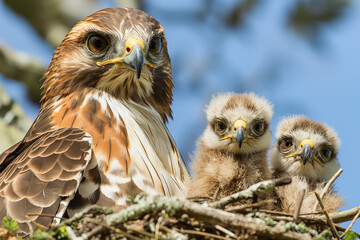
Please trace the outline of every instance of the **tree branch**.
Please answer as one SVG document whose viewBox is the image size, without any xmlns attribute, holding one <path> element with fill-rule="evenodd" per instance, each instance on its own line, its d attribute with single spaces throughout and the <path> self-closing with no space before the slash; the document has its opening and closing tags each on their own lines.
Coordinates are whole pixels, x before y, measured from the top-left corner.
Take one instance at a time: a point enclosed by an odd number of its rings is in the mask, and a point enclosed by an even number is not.
<svg viewBox="0 0 360 240">
<path fill-rule="evenodd" d="M 252 198 L 256 195 L 272 190 L 275 186 L 279 186 L 291 183 L 291 178 L 280 178 L 282 179 L 269 180 L 260 182 L 255 184 L 251 186 L 247 189 L 231 195 L 223 198 L 218 201 L 213 202 L 208 204 L 210 207 L 219 208 L 223 208 L 227 205 L 242 199 L 247 199 Z"/>
<path fill-rule="evenodd" d="M 40 80 L 42 76 L 45 71 L 45 68 L 42 63 L 33 56 L 22 52 L 11 49 L 8 47 L 0 44 L 0 71 L 5 77 L 15 79 L 20 81 L 24 83 L 27 87 L 31 98 L 34 102 L 39 103 L 40 98 L 41 89 L 40 91 L 41 84 Z"/>
</svg>

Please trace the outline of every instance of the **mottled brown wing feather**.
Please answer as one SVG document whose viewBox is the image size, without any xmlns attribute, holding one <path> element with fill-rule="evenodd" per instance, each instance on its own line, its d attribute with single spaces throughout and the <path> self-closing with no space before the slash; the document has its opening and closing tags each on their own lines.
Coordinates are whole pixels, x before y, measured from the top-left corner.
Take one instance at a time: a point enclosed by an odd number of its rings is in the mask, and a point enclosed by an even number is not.
<svg viewBox="0 0 360 240">
<path fill-rule="evenodd" d="M 39 215 L 37 216 L 25 216 L 29 213 L 42 214 L 49 214 L 61 217 L 64 213 L 69 202 L 73 197 L 78 188 L 84 170 L 88 164 L 91 157 L 92 137 L 83 130 L 72 128 L 63 128 L 48 132 L 35 139 L 24 149 L 21 148 L 23 143 L 19 143 L 5 152 L 0 157 L 1 162 L 0 183 L 0 220 L 5 216 L 9 216 L 17 221 L 22 231 L 27 233 L 33 231 L 34 225 L 30 222 L 34 221 L 48 227 L 53 222 L 52 218 Z M 23 150 L 18 152 L 19 147 Z"/>
</svg>

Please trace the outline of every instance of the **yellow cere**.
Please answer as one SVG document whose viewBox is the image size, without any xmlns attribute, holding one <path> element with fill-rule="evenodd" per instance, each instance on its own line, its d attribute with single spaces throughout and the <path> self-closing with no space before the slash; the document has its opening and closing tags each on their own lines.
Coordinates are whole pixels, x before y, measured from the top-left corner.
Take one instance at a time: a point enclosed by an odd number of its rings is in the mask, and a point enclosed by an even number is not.
<svg viewBox="0 0 360 240">
<path fill-rule="evenodd" d="M 300 145 L 299 149 L 295 152 L 291 154 L 284 156 L 287 158 L 296 156 L 295 160 L 300 160 L 300 158 L 298 156 L 298 152 L 307 144 L 309 144 L 311 148 L 312 153 L 313 152 L 314 146 L 314 142 L 312 140 L 308 139 L 303 139 L 300 144 Z M 314 154 L 313 156 L 309 161 L 309 163 L 310 161 L 311 163 L 314 158 L 322 167 L 323 165 L 323 164 Z"/>
</svg>

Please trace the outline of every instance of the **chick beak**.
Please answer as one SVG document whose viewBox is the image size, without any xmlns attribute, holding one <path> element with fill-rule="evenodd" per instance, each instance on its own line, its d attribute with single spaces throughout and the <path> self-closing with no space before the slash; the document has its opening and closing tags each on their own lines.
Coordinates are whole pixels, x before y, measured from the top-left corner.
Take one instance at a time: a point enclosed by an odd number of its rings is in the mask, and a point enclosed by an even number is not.
<svg viewBox="0 0 360 240">
<path fill-rule="evenodd" d="M 244 127 L 239 127 L 232 136 L 233 138 L 237 143 L 239 147 L 240 149 L 242 145 L 242 144 L 247 137 L 247 136 L 243 128 Z"/>
<path fill-rule="evenodd" d="M 141 74 L 142 68 L 145 62 L 145 58 L 144 56 L 142 47 L 139 45 L 135 45 L 131 50 L 130 48 L 130 52 L 124 59 L 125 66 L 130 69 L 135 71 L 138 79 L 140 78 Z"/>
<path fill-rule="evenodd" d="M 312 149 L 313 148 L 310 143 L 306 143 L 304 144 L 300 144 L 301 147 L 300 152 L 299 150 L 297 154 L 302 160 L 304 165 L 310 160 L 314 157 Z"/>
</svg>

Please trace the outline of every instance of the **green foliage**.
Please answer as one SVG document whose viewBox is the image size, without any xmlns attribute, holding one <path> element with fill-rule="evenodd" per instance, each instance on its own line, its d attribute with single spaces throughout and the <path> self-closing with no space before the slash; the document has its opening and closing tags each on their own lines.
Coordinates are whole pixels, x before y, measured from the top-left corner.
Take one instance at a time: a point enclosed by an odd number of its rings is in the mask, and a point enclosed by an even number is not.
<svg viewBox="0 0 360 240">
<path fill-rule="evenodd" d="M 346 236 L 342 239 L 347 240 L 353 240 L 357 239 L 357 237 L 356 233 L 353 232 L 353 231 L 349 231 L 344 235 Z"/>
<path fill-rule="evenodd" d="M 40 229 L 36 229 L 31 236 L 30 240 L 55 240 L 54 236 L 54 232 L 52 231 L 46 231 L 48 232 L 43 231 Z"/>
<path fill-rule="evenodd" d="M 60 239 L 65 240 L 69 239 L 68 234 L 66 230 L 66 227 L 68 226 L 65 225 L 60 227 L 57 230 L 56 234 L 57 238 L 55 239 Z"/>
<path fill-rule="evenodd" d="M 324 230 L 324 231 L 319 234 L 320 235 L 315 236 L 315 239 L 318 240 L 325 240 L 332 239 L 333 234 L 332 233 L 330 230 Z"/>
<path fill-rule="evenodd" d="M 2 224 L 3 222 L 3 227 L 4 227 L 10 231 L 12 232 L 16 232 L 19 228 L 19 227 L 16 221 L 9 217 L 9 218 L 5 216 L 3 219 Z"/>
</svg>

